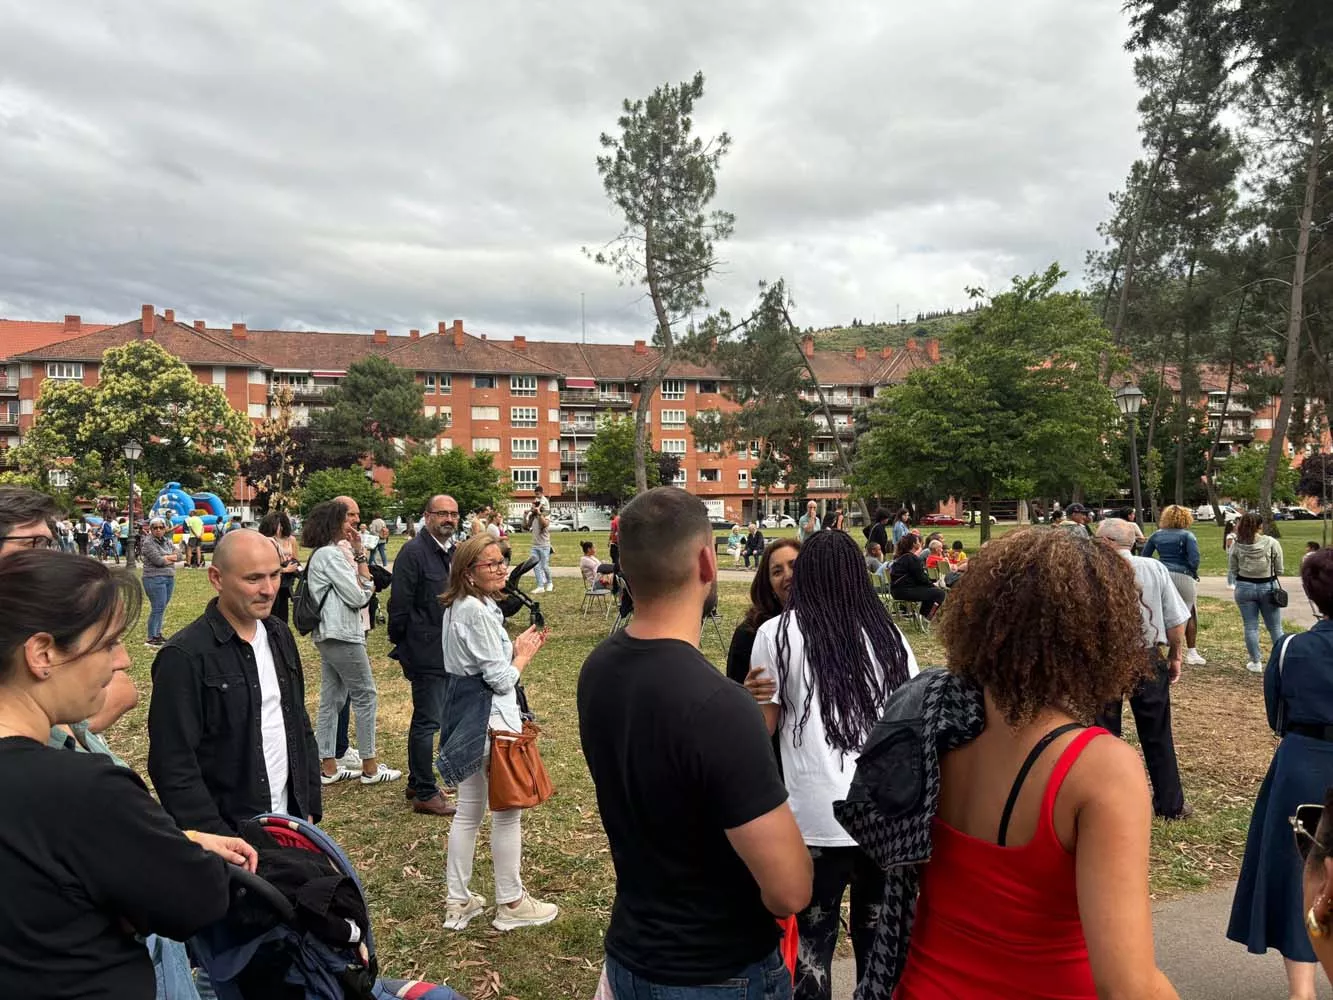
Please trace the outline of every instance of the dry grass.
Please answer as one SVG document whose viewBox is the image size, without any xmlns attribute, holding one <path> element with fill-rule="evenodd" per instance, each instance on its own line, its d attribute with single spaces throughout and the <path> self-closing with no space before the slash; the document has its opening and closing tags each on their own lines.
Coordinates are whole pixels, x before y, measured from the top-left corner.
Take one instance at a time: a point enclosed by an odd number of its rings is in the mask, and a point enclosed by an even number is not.
<svg viewBox="0 0 1333 1000">
<path fill-rule="evenodd" d="M 402 783 L 367 787 L 351 782 L 326 791 L 324 827 L 346 848 L 366 883 L 377 934 L 381 967 L 390 975 L 446 981 L 471 998 L 586 998 L 594 992 L 601 958 L 601 940 L 614 895 L 614 872 L 578 740 L 574 690 L 582 661 L 609 624 L 598 614 L 580 617 L 577 581 L 564 578 L 542 602 L 554 629 L 553 638 L 525 676 L 529 697 L 544 731 L 543 754 L 559 792 L 553 800 L 524 816 L 524 880 L 533 893 L 561 905 L 561 918 L 546 927 L 500 935 L 480 920 L 461 935 L 441 929 L 448 820 L 412 814 L 404 803 Z M 1274 745 L 1264 723 L 1260 679 L 1246 673 L 1238 617 L 1233 606 L 1209 601 L 1204 608 L 1201 647 L 1211 659 L 1209 667 L 1192 669 L 1173 692 L 1177 745 L 1188 796 L 1198 809 L 1197 818 L 1185 823 L 1155 825 L 1151 873 L 1154 892 L 1169 895 L 1235 875 L 1251 803 Z M 376 629 L 369 644 L 380 690 L 379 740 L 384 761 L 403 768 L 410 703 L 407 685 L 388 653 L 383 629 Z M 145 723 L 152 651 L 142 647 L 143 622 L 139 623 L 131 644 L 142 704 L 108 734 L 113 745 L 143 773 L 147 746 Z M 196 616 L 211 593 L 202 572 L 182 570 L 167 618 L 168 634 Z M 746 587 L 728 582 L 721 589 L 725 642 L 746 605 Z M 491 897 L 492 879 L 485 827 L 477 851 L 474 889 Z M 911 633 L 910 639 L 923 667 L 942 663 L 940 646 L 931 638 Z M 318 698 L 318 658 L 308 640 L 302 639 L 312 715 Z M 726 655 L 709 629 L 703 651 L 718 665 Z"/>
</svg>

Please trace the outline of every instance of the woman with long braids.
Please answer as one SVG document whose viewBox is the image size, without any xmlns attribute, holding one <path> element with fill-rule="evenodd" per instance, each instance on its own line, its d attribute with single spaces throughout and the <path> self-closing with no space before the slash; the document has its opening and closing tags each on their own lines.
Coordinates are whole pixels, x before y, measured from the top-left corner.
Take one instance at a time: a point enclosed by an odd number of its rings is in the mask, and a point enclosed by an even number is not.
<svg viewBox="0 0 1333 1000">
<path fill-rule="evenodd" d="M 749 686 L 763 709 L 770 730 L 779 736 L 780 757 L 793 811 L 813 861 L 814 883 L 810 907 L 797 915 L 799 943 L 794 993 L 797 1000 L 827 1000 L 831 995 L 831 970 L 844 891 L 851 887 L 851 938 L 860 980 L 875 932 L 876 914 L 884 892 L 883 873 L 833 817 L 833 801 L 846 798 L 861 747 L 893 691 L 918 672 L 915 657 L 872 588 L 860 550 L 848 534 L 839 532 L 818 532 L 805 542 L 795 563 L 789 596 L 782 613 L 760 625 L 751 658 L 752 667 L 765 668 L 768 683 Z"/>
</svg>

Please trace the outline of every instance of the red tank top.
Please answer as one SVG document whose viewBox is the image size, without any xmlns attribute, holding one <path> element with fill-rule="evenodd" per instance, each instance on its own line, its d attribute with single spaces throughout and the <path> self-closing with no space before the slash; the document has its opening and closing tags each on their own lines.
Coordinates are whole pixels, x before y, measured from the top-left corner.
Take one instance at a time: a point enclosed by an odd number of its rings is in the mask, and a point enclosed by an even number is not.
<svg viewBox="0 0 1333 1000">
<path fill-rule="evenodd" d="M 1028 844 L 1007 848 L 967 835 L 936 818 L 932 825 L 933 856 L 924 869 L 907 961 L 894 1000 L 1069 1000 L 1097 1000 L 1078 909 L 1075 858 L 1059 842 L 1052 822 L 1054 800 L 1069 770 L 1090 741 L 1107 731 L 1094 727 L 1082 731 L 1061 754 L 1049 778 L 1041 804 L 1036 832 Z"/>
</svg>

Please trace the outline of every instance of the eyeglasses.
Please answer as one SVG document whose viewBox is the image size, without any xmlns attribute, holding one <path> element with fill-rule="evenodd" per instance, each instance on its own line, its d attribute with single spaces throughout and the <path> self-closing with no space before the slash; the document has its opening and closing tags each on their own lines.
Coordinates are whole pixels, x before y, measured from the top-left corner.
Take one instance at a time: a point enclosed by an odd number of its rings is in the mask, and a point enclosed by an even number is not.
<svg viewBox="0 0 1333 1000">
<path fill-rule="evenodd" d="M 447 510 L 443 511 L 428 511 L 425 513 L 429 516 L 447 517 L 454 518 L 459 517 L 459 512 L 455 510 L 452 511 Z"/>
<path fill-rule="evenodd" d="M 503 560 L 493 560 L 489 561 L 479 561 L 473 564 L 474 567 L 488 570 L 494 572 L 497 570 L 503 570 L 508 564 Z"/>
<path fill-rule="evenodd" d="M 55 547 L 55 540 L 45 535 L 7 535 L 0 539 L 0 544 L 15 542 L 18 546 L 33 549 L 47 549 Z"/>
<path fill-rule="evenodd" d="M 1297 806 L 1295 815 L 1289 817 L 1289 822 L 1293 829 L 1297 848 L 1303 864 L 1307 860 L 1312 850 L 1317 846 L 1326 853 L 1330 848 L 1318 842 L 1315 836 L 1324 812 L 1324 807 L 1320 804 L 1306 804 Z"/>
</svg>

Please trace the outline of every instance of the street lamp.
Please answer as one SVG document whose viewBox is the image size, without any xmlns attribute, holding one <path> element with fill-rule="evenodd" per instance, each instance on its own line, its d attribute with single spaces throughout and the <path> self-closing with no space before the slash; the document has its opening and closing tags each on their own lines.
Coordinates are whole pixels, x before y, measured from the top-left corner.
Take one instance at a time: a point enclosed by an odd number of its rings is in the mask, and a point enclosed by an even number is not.
<svg viewBox="0 0 1333 1000">
<path fill-rule="evenodd" d="M 134 463 L 142 457 L 143 449 L 140 443 L 134 439 L 130 439 L 123 447 L 123 454 L 128 464 L 129 486 L 128 509 L 128 536 L 126 550 L 126 566 L 132 568 L 135 563 L 135 544 L 136 540 L 134 514 L 134 500 L 135 490 Z"/>
<path fill-rule="evenodd" d="M 1137 435 L 1136 418 L 1145 394 L 1131 382 L 1118 390 L 1115 395 L 1116 404 L 1128 423 L 1131 449 L 1130 450 L 1133 499 L 1137 522 L 1141 525 L 1143 521 L 1143 516 L 1137 444 Z"/>
</svg>

